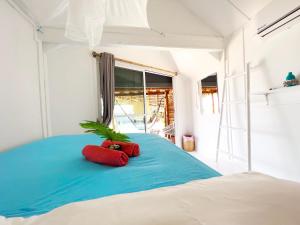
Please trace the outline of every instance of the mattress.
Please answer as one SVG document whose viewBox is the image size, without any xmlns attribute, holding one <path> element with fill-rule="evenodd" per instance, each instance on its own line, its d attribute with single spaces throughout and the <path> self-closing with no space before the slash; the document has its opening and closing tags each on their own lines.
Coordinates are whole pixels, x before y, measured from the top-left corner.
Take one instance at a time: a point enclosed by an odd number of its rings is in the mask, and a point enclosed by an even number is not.
<svg viewBox="0 0 300 225">
<path fill-rule="evenodd" d="M 199 180 L 180 185 L 127 194 L 116 195 L 99 199 L 68 204 L 43 215 L 27 219 L 18 218 L 8 219 L 0 218 L 0 224 L 9 225 L 54 225 L 61 224 L 84 225 L 96 225 L 100 224 L 119 225 L 129 224 L 132 225 L 300 225 L 300 184 L 292 182 L 276 179 L 262 174 L 254 173 L 246 173 L 237 175 L 225 176 L 204 180 Z"/>
<path fill-rule="evenodd" d="M 69 203 L 99 198 L 118 194 L 136 192 L 157 188 L 182 184 L 194 180 L 220 176 L 220 174 L 206 165 L 180 149 L 168 141 L 155 135 L 141 134 L 129 134 L 131 140 L 139 144 L 141 149 L 141 156 L 134 158 L 130 158 L 129 164 L 124 167 L 110 167 L 89 162 L 85 160 L 81 153 L 82 148 L 88 144 L 99 145 L 102 141 L 99 137 L 90 134 L 76 135 L 58 136 L 45 139 L 15 148 L 0 154 L 0 215 L 7 217 L 27 217 L 42 214 Z"/>
</svg>

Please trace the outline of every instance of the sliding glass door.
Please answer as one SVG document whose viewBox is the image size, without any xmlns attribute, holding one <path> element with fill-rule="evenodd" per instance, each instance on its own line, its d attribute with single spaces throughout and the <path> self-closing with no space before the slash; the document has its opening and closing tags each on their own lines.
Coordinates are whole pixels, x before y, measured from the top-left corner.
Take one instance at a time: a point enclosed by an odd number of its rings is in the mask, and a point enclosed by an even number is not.
<svg viewBox="0 0 300 225">
<path fill-rule="evenodd" d="M 129 133 L 143 133 L 141 132 L 153 133 L 168 137 L 174 133 L 174 108 L 173 99 L 172 78 L 148 72 L 138 71 L 117 67 L 115 68 L 115 104 L 113 126 L 118 131 Z M 169 131 L 173 129 L 170 134 Z"/>
<path fill-rule="evenodd" d="M 117 130 L 128 133 L 140 133 L 146 131 L 145 118 L 145 106 L 144 81 L 144 77 L 143 72 L 131 70 L 123 68 L 116 67 L 115 72 L 115 101 L 114 116 L 113 125 L 115 128 Z"/>
<path fill-rule="evenodd" d="M 164 136 L 166 132 L 166 128 L 174 123 L 174 108 L 173 99 L 172 78 L 170 77 L 164 76 L 148 72 L 145 73 L 146 87 L 146 102 L 145 100 L 146 108 L 146 125 L 148 133 L 154 133 L 159 135 Z"/>
</svg>

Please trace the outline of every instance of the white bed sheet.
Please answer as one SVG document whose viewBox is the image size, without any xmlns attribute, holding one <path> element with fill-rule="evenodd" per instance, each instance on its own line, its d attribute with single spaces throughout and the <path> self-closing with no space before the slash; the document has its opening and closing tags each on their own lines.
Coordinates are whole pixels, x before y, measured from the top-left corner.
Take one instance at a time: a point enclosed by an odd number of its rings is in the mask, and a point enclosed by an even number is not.
<svg viewBox="0 0 300 225">
<path fill-rule="evenodd" d="M 256 173 L 245 173 L 234 175 L 196 181 L 181 185 L 128 194 L 117 195 L 100 199 L 74 203 L 58 208 L 46 214 L 39 216 L 25 219 L 19 218 L 8 219 L 0 218 L 0 224 L 11 225 L 106 225 L 300 225 L 300 184 L 293 182 L 276 179 L 268 176 Z"/>
</svg>

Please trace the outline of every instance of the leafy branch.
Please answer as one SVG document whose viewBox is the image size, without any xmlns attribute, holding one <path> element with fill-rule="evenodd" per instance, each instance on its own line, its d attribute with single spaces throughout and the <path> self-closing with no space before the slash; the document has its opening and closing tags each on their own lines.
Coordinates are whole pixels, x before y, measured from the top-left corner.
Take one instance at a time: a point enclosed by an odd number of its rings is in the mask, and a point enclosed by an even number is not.
<svg viewBox="0 0 300 225">
<path fill-rule="evenodd" d="M 113 141 L 129 142 L 129 138 L 127 135 L 117 132 L 103 124 L 99 122 L 90 121 L 87 121 L 80 123 L 81 128 L 88 129 L 84 132 L 86 133 L 93 133 L 101 137 L 102 138 Z"/>
</svg>

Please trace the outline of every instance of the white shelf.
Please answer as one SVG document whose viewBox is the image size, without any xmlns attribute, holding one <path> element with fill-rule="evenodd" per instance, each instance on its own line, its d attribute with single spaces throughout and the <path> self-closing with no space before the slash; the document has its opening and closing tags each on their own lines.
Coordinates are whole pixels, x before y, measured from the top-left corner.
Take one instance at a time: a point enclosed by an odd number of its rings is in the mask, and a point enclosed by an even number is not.
<svg viewBox="0 0 300 225">
<path fill-rule="evenodd" d="M 265 96 L 265 98 L 268 106 L 269 104 L 269 95 L 272 94 L 283 93 L 295 91 L 299 90 L 300 92 L 300 85 L 294 85 L 296 86 L 285 87 L 275 88 L 275 89 L 259 92 L 255 92 L 250 94 L 252 95 L 263 96 Z"/>
<path fill-rule="evenodd" d="M 259 92 L 250 93 L 253 95 L 265 95 L 265 96 L 270 94 L 284 92 L 290 91 L 294 91 L 299 89 L 300 91 L 300 85 L 295 85 L 297 86 L 283 87 L 277 88 L 270 90 Z"/>
</svg>

